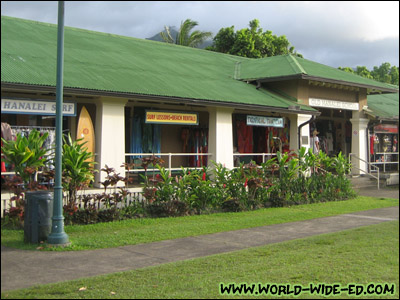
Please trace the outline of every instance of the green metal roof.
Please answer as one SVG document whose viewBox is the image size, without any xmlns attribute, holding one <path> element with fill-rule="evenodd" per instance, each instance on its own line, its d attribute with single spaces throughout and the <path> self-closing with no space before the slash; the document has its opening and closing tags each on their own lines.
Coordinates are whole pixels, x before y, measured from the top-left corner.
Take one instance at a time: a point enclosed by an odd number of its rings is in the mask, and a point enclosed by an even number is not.
<svg viewBox="0 0 400 300">
<path fill-rule="evenodd" d="M 297 103 L 296 99 L 261 88 L 257 90 L 254 84 L 248 84 L 242 80 L 250 79 L 269 78 L 300 76 L 307 76 L 311 78 L 322 78 L 394 91 L 398 91 L 391 86 L 367 79 L 310 61 L 289 55 L 258 59 L 251 59 L 204 50 L 164 43 L 73 28 L 65 27 L 64 50 L 64 88 L 85 91 L 106 92 L 131 95 L 157 96 L 178 99 L 190 99 L 226 105 L 242 105 L 259 107 L 287 109 L 294 106 L 299 106 L 301 110 L 311 113 L 316 113 L 316 109 Z M 17 84 L 35 86 L 56 87 L 57 25 L 1 16 L 1 84 Z"/>
<path fill-rule="evenodd" d="M 249 59 L 204 50 L 153 41 L 65 27 L 64 46 L 64 87 L 77 89 L 190 99 L 197 99 L 207 101 L 281 108 L 287 109 L 291 105 L 298 104 L 283 96 L 257 90 L 255 86 L 234 79 L 236 63 Z M 57 25 L 2 16 L 1 21 L 1 83 L 11 83 L 54 87 L 56 82 Z M 317 112 L 312 108 L 300 104 L 302 109 L 311 112 Z"/>
<path fill-rule="evenodd" d="M 367 112 L 375 118 L 383 120 L 399 120 L 399 93 L 395 93 L 391 94 L 387 94 L 369 95 L 367 98 L 368 109 Z"/>
<path fill-rule="evenodd" d="M 398 86 L 382 83 L 353 74 L 331 67 L 305 59 L 291 55 L 284 55 L 282 56 L 277 56 L 260 59 L 244 61 L 240 63 L 240 74 L 237 76 L 242 80 L 248 81 L 257 80 L 266 81 L 270 80 L 296 78 L 311 79 L 330 82 L 347 85 L 362 87 L 389 92 L 398 92 Z"/>
</svg>

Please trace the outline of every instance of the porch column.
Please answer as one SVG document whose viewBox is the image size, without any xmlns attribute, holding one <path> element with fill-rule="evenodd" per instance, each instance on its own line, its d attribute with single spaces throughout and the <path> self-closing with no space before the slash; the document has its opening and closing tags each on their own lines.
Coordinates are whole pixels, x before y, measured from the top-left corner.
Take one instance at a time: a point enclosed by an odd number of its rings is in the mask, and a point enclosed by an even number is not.
<svg viewBox="0 0 400 300">
<path fill-rule="evenodd" d="M 357 156 L 364 161 L 368 161 L 367 150 L 367 128 L 369 120 L 365 118 L 362 118 L 361 114 L 356 110 L 353 114 L 353 118 L 349 120 L 352 124 L 352 133 L 351 152 Z M 353 165 L 353 169 L 352 174 L 356 175 L 363 174 L 368 171 L 367 164 L 357 159 L 352 160 Z M 361 168 L 364 172 L 360 171 Z"/>
<path fill-rule="evenodd" d="M 233 108 L 210 107 L 209 110 L 209 140 L 208 151 L 213 154 L 209 159 L 209 165 L 212 165 L 211 160 L 224 165 L 229 169 L 231 169 L 234 167 L 233 158 L 233 133 L 232 118 Z"/>
<path fill-rule="evenodd" d="M 305 125 L 301 128 L 300 137 L 300 146 L 299 143 L 298 129 L 300 125 L 310 120 L 312 116 L 310 115 L 299 114 L 297 115 L 291 115 L 289 116 L 290 124 L 290 150 L 294 150 L 295 151 L 303 147 L 307 148 L 307 152 L 310 147 L 310 133 L 309 124 Z"/>
<path fill-rule="evenodd" d="M 106 173 L 101 171 L 100 170 L 106 166 L 113 168 L 123 177 L 125 176 L 125 169 L 121 166 L 125 161 L 125 119 L 124 108 L 127 101 L 126 99 L 112 98 L 101 98 L 96 107 L 96 128 L 95 132 L 96 138 L 96 168 L 98 172 L 95 177 L 95 187 L 103 187 L 98 181 L 105 181 Z"/>
</svg>

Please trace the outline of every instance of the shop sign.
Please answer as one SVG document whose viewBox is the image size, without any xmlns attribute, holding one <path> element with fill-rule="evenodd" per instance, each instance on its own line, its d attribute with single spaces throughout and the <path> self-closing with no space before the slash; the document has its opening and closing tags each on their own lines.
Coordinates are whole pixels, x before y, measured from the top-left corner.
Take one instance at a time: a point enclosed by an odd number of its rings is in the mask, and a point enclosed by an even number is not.
<svg viewBox="0 0 400 300">
<path fill-rule="evenodd" d="M 1 99 L 1 113 L 20 114 L 48 115 L 56 115 L 56 102 L 54 101 L 27 100 L 21 99 Z M 63 102 L 63 116 L 76 116 L 76 103 L 69 103 Z"/>
<path fill-rule="evenodd" d="M 353 102 L 348 102 L 332 100 L 322 99 L 313 98 L 309 98 L 309 105 L 315 107 L 320 107 L 337 109 L 350 110 L 358 111 L 359 109 L 359 103 Z"/>
<path fill-rule="evenodd" d="M 193 125 L 197 125 L 199 124 L 198 117 L 198 113 L 192 113 L 172 112 L 150 111 L 146 111 L 146 118 L 145 122 L 151 124 L 172 124 Z"/>
<path fill-rule="evenodd" d="M 272 127 L 276 127 L 283 128 L 284 126 L 284 119 L 282 118 L 267 117 L 261 116 L 257 116 L 247 115 L 247 125 L 252 126 L 257 126 Z"/>
<path fill-rule="evenodd" d="M 374 132 L 377 133 L 390 133 L 397 134 L 398 132 L 398 127 L 397 125 L 387 124 L 380 124 L 374 127 Z"/>
</svg>

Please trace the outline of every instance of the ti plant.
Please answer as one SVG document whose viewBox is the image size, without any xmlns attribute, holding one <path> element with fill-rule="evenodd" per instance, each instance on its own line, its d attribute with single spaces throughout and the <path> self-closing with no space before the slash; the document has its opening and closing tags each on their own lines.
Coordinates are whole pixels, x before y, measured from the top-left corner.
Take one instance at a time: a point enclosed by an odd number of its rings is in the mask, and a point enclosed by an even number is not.
<svg viewBox="0 0 400 300">
<path fill-rule="evenodd" d="M 90 160 L 95 155 L 90 152 L 87 152 L 87 148 L 83 146 L 86 143 L 80 143 L 82 139 L 78 139 L 73 142 L 69 134 L 67 137 L 63 137 L 64 142 L 62 148 L 63 152 L 62 159 L 63 178 L 68 180 L 63 180 L 63 185 L 64 189 L 68 190 L 70 203 L 75 203 L 76 201 L 77 190 L 88 186 L 90 182 L 94 180 L 94 172 L 93 165 L 96 163 Z"/>
<path fill-rule="evenodd" d="M 28 137 L 24 136 L 19 133 L 16 137 L 16 140 L 10 140 L 8 141 L 2 138 L 3 145 L 1 149 L 4 155 L 1 160 L 14 166 L 16 174 L 22 178 L 25 184 L 31 184 L 34 180 L 36 172 L 41 168 L 44 167 L 49 160 L 50 149 L 43 148 L 43 145 L 48 136 L 47 132 L 42 135 L 40 132 L 34 129 L 30 133 Z"/>
</svg>

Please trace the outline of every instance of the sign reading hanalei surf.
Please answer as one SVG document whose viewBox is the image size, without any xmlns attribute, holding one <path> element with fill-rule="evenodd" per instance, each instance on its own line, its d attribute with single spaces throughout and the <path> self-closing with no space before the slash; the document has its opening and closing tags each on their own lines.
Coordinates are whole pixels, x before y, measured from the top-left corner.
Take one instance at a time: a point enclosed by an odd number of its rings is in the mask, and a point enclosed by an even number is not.
<svg viewBox="0 0 400 300">
<path fill-rule="evenodd" d="M 38 100 L 12 99 L 1 99 L 1 109 L 2 113 L 23 114 L 49 115 L 56 115 L 56 101 Z M 63 116 L 76 116 L 76 103 L 69 103 L 63 102 Z"/>
</svg>

